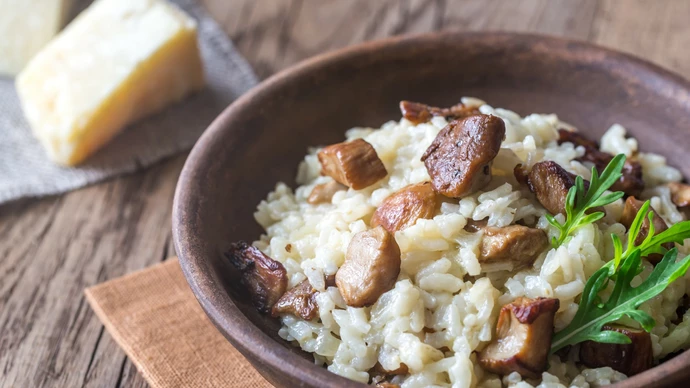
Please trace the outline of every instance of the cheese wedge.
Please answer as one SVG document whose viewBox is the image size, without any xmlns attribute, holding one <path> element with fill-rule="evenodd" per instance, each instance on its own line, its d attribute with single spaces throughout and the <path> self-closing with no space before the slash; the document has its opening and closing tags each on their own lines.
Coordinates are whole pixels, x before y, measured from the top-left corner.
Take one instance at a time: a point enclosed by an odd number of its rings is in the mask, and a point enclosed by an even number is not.
<svg viewBox="0 0 690 388">
<path fill-rule="evenodd" d="M 80 163 L 110 140 L 127 125 L 153 113 L 203 87 L 204 81 L 202 65 L 197 44 L 195 21 L 179 9 L 163 0 L 97 0 L 81 14 L 41 51 L 35 56 L 17 77 L 16 85 L 25 115 L 35 135 L 45 147 L 52 160 L 63 165 L 74 165 Z"/>
<path fill-rule="evenodd" d="M 73 1 L 69 0 L 0 0 L 0 76 L 14 76 L 22 69 L 31 58 L 55 36 L 63 25 L 68 10 Z"/>
</svg>

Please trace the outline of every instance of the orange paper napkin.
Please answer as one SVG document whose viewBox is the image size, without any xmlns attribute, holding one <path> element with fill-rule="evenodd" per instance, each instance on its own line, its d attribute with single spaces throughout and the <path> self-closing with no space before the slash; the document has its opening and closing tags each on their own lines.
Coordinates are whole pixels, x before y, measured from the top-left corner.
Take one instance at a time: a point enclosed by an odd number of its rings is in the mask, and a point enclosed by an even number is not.
<svg viewBox="0 0 690 388">
<path fill-rule="evenodd" d="M 227 340 L 220 334 L 201 309 L 184 278 L 178 260 L 174 258 L 146 269 L 88 288 L 85 292 L 88 301 L 107 330 L 126 353 L 150 385 L 156 388 L 187 387 L 193 388 L 202 387 L 272 387 Z"/>
</svg>

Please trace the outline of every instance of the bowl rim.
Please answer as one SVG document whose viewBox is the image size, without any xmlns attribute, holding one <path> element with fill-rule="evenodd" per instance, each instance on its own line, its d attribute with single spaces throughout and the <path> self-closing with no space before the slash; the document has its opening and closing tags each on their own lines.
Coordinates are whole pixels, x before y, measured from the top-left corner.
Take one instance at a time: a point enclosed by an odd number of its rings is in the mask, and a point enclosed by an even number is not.
<svg viewBox="0 0 690 388">
<path fill-rule="evenodd" d="M 173 199 L 172 222 L 173 241 L 183 273 L 199 304 L 215 326 L 244 356 L 258 361 L 271 369 L 299 380 L 306 386 L 321 386 L 325 380 L 340 386 L 364 387 L 365 385 L 334 374 L 297 355 L 275 341 L 251 322 L 228 296 L 229 303 L 224 306 L 216 305 L 209 296 L 219 292 L 225 293 L 223 286 L 212 281 L 204 271 L 209 269 L 203 258 L 195 258 L 191 251 L 189 242 L 194 233 L 182 220 L 188 206 L 195 196 L 190 184 L 205 156 L 204 150 L 226 129 L 226 123 L 254 100 L 281 88 L 287 81 L 310 74 L 312 70 L 348 61 L 366 53 L 399 45 L 420 44 L 451 38 L 469 38 L 479 40 L 514 39 L 531 44 L 539 43 L 551 47 L 566 45 L 574 51 L 584 51 L 598 54 L 608 59 L 629 64 L 637 70 L 646 72 L 690 91 L 690 82 L 675 72 L 666 69 L 648 60 L 626 53 L 585 41 L 543 34 L 496 31 L 452 31 L 400 35 L 356 44 L 310 57 L 272 75 L 241 96 L 221 112 L 203 133 L 190 152 L 181 171 Z M 630 385 L 643 387 L 660 383 L 658 372 L 663 372 L 661 376 L 668 376 L 690 365 L 690 349 L 670 360 L 612 386 Z M 224 308 L 231 312 L 230 316 L 224 313 Z M 244 330 L 239 329 L 240 325 L 244 326 Z"/>
</svg>

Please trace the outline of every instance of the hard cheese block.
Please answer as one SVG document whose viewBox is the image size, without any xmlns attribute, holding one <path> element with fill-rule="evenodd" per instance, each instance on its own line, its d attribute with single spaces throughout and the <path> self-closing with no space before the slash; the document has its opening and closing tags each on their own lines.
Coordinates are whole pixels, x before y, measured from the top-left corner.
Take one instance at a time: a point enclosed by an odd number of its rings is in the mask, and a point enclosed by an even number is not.
<svg viewBox="0 0 690 388">
<path fill-rule="evenodd" d="M 174 6 L 162 0 L 97 0 L 30 61 L 17 78 L 17 89 L 25 115 L 35 135 L 46 148 L 51 159 L 60 164 L 72 166 L 81 162 L 111 139 L 128 124 L 160 110 L 167 105 L 203 87 L 204 81 L 202 65 L 197 45 L 195 21 Z"/>
<path fill-rule="evenodd" d="M 0 75 L 14 76 L 22 69 L 31 58 L 55 36 L 63 25 L 65 16 L 72 1 L 68 0 L 0 0 Z"/>
</svg>

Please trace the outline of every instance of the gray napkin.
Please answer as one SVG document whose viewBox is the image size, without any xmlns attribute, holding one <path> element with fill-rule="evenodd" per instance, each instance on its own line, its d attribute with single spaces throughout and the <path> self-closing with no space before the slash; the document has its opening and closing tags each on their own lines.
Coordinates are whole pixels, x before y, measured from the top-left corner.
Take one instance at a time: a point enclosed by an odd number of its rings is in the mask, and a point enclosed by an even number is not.
<svg viewBox="0 0 690 388">
<path fill-rule="evenodd" d="M 220 112 L 239 96 L 257 83 L 257 78 L 242 56 L 238 53 L 225 33 L 203 8 L 193 0 L 171 0 L 197 20 L 200 50 L 204 62 L 207 85 L 205 89 L 153 116 L 127 128 L 111 142 L 80 166 L 73 168 L 58 167 L 49 160 L 40 144 L 33 138 L 28 124 L 23 117 L 12 79 L 0 77 L 0 203 L 24 197 L 34 197 L 66 192 L 116 175 L 135 171 L 176 153 L 190 149 L 203 131 Z M 86 4 L 82 0 L 74 9 L 83 9 Z"/>
</svg>

